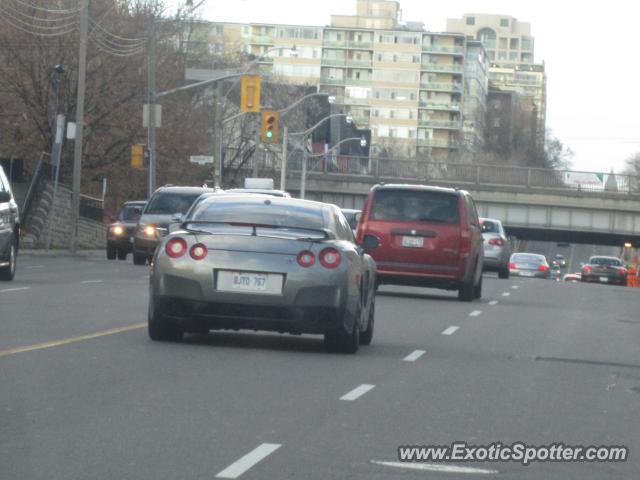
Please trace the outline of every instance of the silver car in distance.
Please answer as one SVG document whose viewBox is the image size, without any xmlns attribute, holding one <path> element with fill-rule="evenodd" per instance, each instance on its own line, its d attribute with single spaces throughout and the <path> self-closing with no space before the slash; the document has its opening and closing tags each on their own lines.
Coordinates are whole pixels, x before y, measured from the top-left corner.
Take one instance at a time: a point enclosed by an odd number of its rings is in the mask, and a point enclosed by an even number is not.
<svg viewBox="0 0 640 480">
<path fill-rule="evenodd" d="M 202 200 L 189 211 L 180 228 L 165 237 L 156 252 L 151 269 L 148 332 L 152 340 L 180 341 L 185 333 L 204 333 L 216 329 L 246 329 L 298 334 L 322 334 L 329 350 L 355 354 L 359 345 L 371 343 L 374 328 L 375 262 L 354 241 L 350 226 L 338 206 L 296 199 L 237 194 L 212 196 Z"/>
</svg>

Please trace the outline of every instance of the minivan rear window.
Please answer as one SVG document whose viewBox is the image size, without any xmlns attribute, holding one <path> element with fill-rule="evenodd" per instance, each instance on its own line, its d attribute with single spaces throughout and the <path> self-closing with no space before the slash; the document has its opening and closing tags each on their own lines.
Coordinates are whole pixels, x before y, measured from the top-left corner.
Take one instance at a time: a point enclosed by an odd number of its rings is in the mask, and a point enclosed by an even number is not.
<svg viewBox="0 0 640 480">
<path fill-rule="evenodd" d="M 423 190 L 395 189 L 384 189 L 376 192 L 373 199 L 370 215 L 370 220 L 429 222 L 452 224 L 459 224 L 460 220 L 458 196 L 456 194 Z"/>
</svg>

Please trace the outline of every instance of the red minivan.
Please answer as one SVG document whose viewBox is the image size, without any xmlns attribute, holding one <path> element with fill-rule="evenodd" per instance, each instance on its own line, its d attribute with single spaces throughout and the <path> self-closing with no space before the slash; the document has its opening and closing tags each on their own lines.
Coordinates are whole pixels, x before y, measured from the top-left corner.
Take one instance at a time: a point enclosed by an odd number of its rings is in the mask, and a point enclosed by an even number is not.
<svg viewBox="0 0 640 480">
<path fill-rule="evenodd" d="M 467 301 L 480 298 L 482 290 L 483 242 L 478 215 L 474 201 L 468 192 L 458 189 L 416 185 L 380 184 L 372 187 L 357 226 L 357 242 L 376 260 L 378 284 L 393 284 L 458 290 L 460 300 Z"/>
</svg>

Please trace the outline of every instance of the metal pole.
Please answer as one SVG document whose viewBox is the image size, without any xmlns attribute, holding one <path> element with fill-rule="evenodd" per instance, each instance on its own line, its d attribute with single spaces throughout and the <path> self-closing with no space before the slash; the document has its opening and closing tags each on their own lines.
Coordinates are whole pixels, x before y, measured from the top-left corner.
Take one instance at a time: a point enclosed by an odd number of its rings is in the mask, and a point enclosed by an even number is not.
<svg viewBox="0 0 640 480">
<path fill-rule="evenodd" d="M 152 18 L 148 41 L 148 120 L 148 143 L 149 155 L 148 178 L 148 198 L 150 198 L 156 188 L 156 163 L 157 159 L 156 136 L 156 112 L 155 108 L 156 98 L 156 69 L 157 65 L 156 58 L 155 18 Z"/>
<path fill-rule="evenodd" d="M 283 133 L 282 156 L 281 173 L 280 186 L 280 190 L 285 190 L 286 186 L 287 161 L 288 151 L 287 153 L 288 145 L 288 127 L 284 125 L 283 129 Z"/>
<path fill-rule="evenodd" d="M 58 114 L 56 118 L 56 132 L 52 154 L 52 160 L 54 167 L 54 183 L 52 199 L 48 214 L 47 223 L 46 249 L 47 253 L 51 247 L 51 239 L 52 219 L 54 215 L 54 208 L 56 203 L 58 187 L 61 156 L 66 119 L 63 114 Z"/>
<path fill-rule="evenodd" d="M 76 135 L 74 149 L 72 211 L 72 220 L 71 253 L 75 254 L 77 250 L 78 238 L 78 227 L 80 203 L 81 171 L 83 144 L 84 110 L 85 89 L 86 75 L 86 62 L 88 27 L 88 14 L 89 0 L 81 0 L 80 23 L 80 37 L 79 56 L 78 79 L 76 110 Z"/>
<path fill-rule="evenodd" d="M 222 188 L 222 179 L 223 181 L 222 172 L 223 165 L 222 152 L 222 131 L 223 127 L 222 110 L 223 103 L 222 98 L 223 93 L 222 88 L 223 85 L 221 81 L 217 86 L 216 91 L 216 96 L 215 117 L 214 121 L 215 125 L 214 138 L 214 161 L 218 163 L 216 185 Z"/>
<path fill-rule="evenodd" d="M 258 159 L 259 147 L 261 143 L 261 134 L 260 130 L 261 124 L 261 114 L 257 112 L 257 120 L 255 138 L 254 162 L 253 175 L 254 179 L 259 177 L 259 170 Z"/>
<path fill-rule="evenodd" d="M 303 199 L 305 198 L 306 188 L 307 163 L 308 151 L 307 153 L 306 142 L 303 138 L 303 158 L 301 178 L 300 191 L 300 198 Z"/>
</svg>

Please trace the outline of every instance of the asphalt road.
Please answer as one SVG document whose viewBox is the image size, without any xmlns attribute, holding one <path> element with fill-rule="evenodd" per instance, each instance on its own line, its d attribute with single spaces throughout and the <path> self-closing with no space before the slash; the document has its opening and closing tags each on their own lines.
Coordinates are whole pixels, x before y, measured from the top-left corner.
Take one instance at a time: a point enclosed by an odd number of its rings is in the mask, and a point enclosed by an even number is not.
<svg viewBox="0 0 640 480">
<path fill-rule="evenodd" d="M 640 321 L 637 315 L 639 290 L 602 285 L 567 284 L 533 279 L 501 280 L 486 274 L 482 301 L 461 304 L 451 292 L 383 286 L 377 298 L 375 341 L 353 356 L 325 353 L 320 337 L 243 333 L 213 333 L 206 337 L 188 337 L 182 344 L 154 343 L 146 336 L 147 268 L 100 258 L 51 258 L 22 256 L 16 281 L 0 285 L 0 480 L 181 479 L 476 479 L 640 479 Z M 630 448 L 630 459 L 623 463 L 536 463 L 525 467 L 517 463 L 474 462 L 428 463 L 397 466 L 399 445 L 440 445 L 460 440 L 476 445 L 521 441 L 533 445 L 624 445 Z"/>
</svg>

